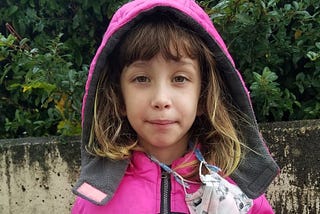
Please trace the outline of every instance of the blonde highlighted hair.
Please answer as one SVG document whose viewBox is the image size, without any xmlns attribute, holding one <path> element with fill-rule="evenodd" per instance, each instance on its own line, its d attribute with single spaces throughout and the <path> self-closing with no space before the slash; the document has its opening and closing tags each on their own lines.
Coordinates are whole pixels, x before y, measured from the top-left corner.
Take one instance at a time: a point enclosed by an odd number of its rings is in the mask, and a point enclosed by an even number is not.
<svg viewBox="0 0 320 214">
<path fill-rule="evenodd" d="M 154 15 L 155 19 L 151 17 L 140 20 L 136 26 L 129 31 L 125 37 L 121 40 L 107 60 L 107 64 L 101 74 L 97 87 L 95 101 L 93 122 L 90 141 L 86 149 L 92 154 L 116 160 L 126 159 L 130 157 L 131 152 L 137 148 L 137 136 L 126 118 L 122 113 L 125 109 L 120 87 L 120 76 L 122 69 L 137 60 L 148 60 L 159 53 L 166 59 L 178 60 L 185 55 L 193 59 L 197 59 L 200 65 L 201 79 L 201 95 L 199 101 L 199 110 L 202 114 L 196 118 L 190 132 L 190 137 L 195 141 L 202 145 L 200 147 L 204 156 L 207 161 L 220 167 L 225 175 L 228 175 L 234 171 L 240 161 L 241 151 L 241 138 L 237 130 L 236 120 L 238 119 L 237 113 L 232 106 L 221 76 L 216 68 L 216 62 L 213 54 L 197 34 L 168 16 L 162 16 Z"/>
</svg>

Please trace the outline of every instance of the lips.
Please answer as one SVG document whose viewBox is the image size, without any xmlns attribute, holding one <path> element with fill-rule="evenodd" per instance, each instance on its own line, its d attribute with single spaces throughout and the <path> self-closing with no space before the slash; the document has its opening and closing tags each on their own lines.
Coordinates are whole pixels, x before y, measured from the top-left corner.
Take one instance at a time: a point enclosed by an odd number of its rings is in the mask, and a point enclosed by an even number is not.
<svg viewBox="0 0 320 214">
<path fill-rule="evenodd" d="M 176 121 L 172 120 L 149 120 L 148 122 L 152 125 L 158 126 L 162 126 L 164 127 L 169 126 L 176 123 Z"/>
<path fill-rule="evenodd" d="M 148 122 L 154 125 L 170 125 L 175 123 L 177 121 L 169 120 L 149 120 Z"/>
</svg>

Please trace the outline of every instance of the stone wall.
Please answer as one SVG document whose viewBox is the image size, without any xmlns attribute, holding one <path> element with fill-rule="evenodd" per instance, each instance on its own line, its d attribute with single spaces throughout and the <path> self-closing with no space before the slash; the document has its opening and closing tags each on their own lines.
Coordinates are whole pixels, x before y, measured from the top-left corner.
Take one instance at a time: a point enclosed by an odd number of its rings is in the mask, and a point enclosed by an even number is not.
<svg viewBox="0 0 320 214">
<path fill-rule="evenodd" d="M 74 199 L 71 189 L 76 180 L 79 173 L 80 159 L 79 138 L 60 138 L 50 137 L 48 138 L 29 138 L 5 140 L 0 140 L 0 213 L 3 214 L 39 214 L 45 213 L 56 214 L 69 213 Z M 312 121 L 303 121 L 284 123 L 261 124 L 262 133 L 268 143 L 271 152 L 281 168 L 281 173 L 272 184 L 267 192 L 267 196 L 277 213 L 286 214 L 294 213 L 301 214 L 315 214 L 320 213 L 320 120 L 314 120 Z"/>
</svg>

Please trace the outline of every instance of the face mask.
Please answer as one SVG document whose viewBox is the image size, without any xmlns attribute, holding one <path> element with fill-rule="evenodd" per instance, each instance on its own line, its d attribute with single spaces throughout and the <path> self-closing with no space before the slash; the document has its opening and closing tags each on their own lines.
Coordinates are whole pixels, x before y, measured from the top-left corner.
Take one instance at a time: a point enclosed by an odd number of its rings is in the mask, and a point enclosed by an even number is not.
<svg viewBox="0 0 320 214">
<path fill-rule="evenodd" d="M 208 213 L 213 214 L 243 214 L 248 213 L 249 209 L 252 207 L 253 203 L 252 199 L 250 199 L 243 193 L 239 187 L 230 183 L 218 174 L 219 169 L 217 167 L 207 164 L 198 149 L 196 149 L 195 153 L 200 162 L 199 173 L 200 178 L 203 184 L 197 192 L 190 194 L 186 193 L 186 202 L 188 207 L 191 214 L 204 214 Z M 202 168 L 204 164 L 210 173 L 206 175 L 202 175 Z"/>
<path fill-rule="evenodd" d="M 253 200 L 248 198 L 241 190 L 239 187 L 230 183 L 225 179 L 221 177 L 218 173 L 220 170 L 218 167 L 208 164 L 204 159 L 199 149 L 197 147 L 194 152 L 197 158 L 200 162 L 199 175 L 202 185 L 197 191 L 191 194 L 187 193 L 186 189 L 189 188 L 188 182 L 184 178 L 174 171 L 168 166 L 160 162 L 155 158 L 153 156 L 149 156 L 151 160 L 157 163 L 166 171 L 170 173 L 175 177 L 177 182 L 181 184 L 184 188 L 186 196 L 185 200 L 191 214 L 246 214 L 253 205 Z M 202 170 L 203 164 L 208 170 L 210 174 L 203 175 Z"/>
</svg>

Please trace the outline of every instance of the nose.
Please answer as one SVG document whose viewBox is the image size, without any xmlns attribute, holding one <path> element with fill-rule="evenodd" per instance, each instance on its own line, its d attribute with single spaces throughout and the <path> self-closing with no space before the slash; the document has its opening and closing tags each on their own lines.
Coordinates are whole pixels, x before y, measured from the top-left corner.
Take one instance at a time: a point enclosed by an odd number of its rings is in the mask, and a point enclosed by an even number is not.
<svg viewBox="0 0 320 214">
<path fill-rule="evenodd" d="M 151 104 L 154 109 L 161 110 L 168 109 L 170 108 L 172 103 L 171 100 L 171 94 L 169 88 L 168 90 L 168 86 L 160 85 L 162 86 L 159 86 L 155 87 L 154 92 L 152 96 L 152 99 Z"/>
</svg>

